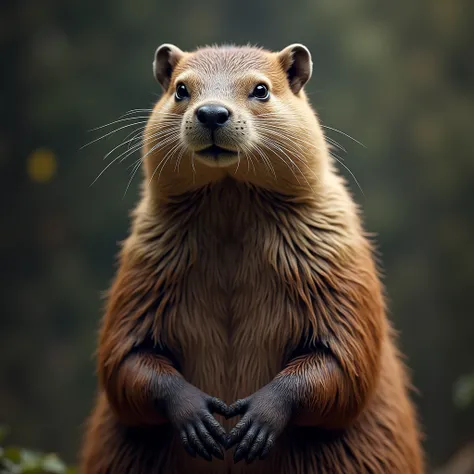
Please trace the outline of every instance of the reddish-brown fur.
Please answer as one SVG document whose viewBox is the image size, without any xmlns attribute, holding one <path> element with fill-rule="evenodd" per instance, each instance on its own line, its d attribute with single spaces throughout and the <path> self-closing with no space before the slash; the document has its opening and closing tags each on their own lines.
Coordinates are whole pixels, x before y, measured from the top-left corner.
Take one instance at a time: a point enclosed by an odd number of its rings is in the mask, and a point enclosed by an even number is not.
<svg viewBox="0 0 474 474">
<path fill-rule="evenodd" d="M 166 152 L 160 149 L 148 155 L 142 199 L 134 214 L 132 231 L 122 248 L 118 273 L 110 292 L 107 310 L 101 329 L 98 354 L 99 394 L 89 425 L 83 451 L 83 474 L 201 473 L 344 474 L 422 474 L 423 466 L 416 417 L 407 393 L 409 383 L 386 318 L 382 290 L 373 259 L 372 248 L 359 223 L 358 212 L 334 168 L 319 125 L 302 92 L 293 95 L 286 82 L 284 61 L 276 54 L 250 48 L 236 49 L 206 49 L 181 57 L 171 80 L 191 69 L 211 78 L 213 64 L 230 76 L 234 70 L 257 69 L 272 81 L 273 93 L 300 118 L 299 124 L 287 119 L 293 135 L 313 145 L 298 148 L 303 165 L 292 170 L 278 159 L 276 150 L 267 150 L 277 178 L 255 153 L 252 167 L 210 168 L 183 152 L 179 173 L 171 166 L 163 166 L 159 176 L 153 173 Z M 157 373 L 181 376 L 202 391 L 230 403 L 251 395 L 275 378 L 302 400 L 299 410 L 265 461 L 234 464 L 229 450 L 223 461 L 215 459 L 210 463 L 188 455 L 155 403 L 161 388 L 154 383 Z M 153 117 L 158 123 L 160 110 L 171 110 L 173 87 L 157 104 L 145 136 L 151 136 Z M 329 350 L 295 354 L 305 336 L 325 346 Z M 237 421 L 219 419 L 228 432 Z M 226 97 L 238 109 L 247 105 Z M 255 121 L 261 110 L 251 110 Z M 287 144 L 287 153 L 298 149 Z"/>
</svg>

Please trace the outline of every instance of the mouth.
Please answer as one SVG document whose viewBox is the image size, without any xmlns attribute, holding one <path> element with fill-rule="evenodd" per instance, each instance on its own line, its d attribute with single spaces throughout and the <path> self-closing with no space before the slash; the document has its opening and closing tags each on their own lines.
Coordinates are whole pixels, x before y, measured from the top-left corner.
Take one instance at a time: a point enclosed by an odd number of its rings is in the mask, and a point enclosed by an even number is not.
<svg viewBox="0 0 474 474">
<path fill-rule="evenodd" d="M 210 167 L 226 168 L 238 162 L 239 158 L 238 152 L 234 150 L 230 150 L 219 146 L 215 144 L 195 152 L 197 159 L 202 163 Z"/>
<path fill-rule="evenodd" d="M 229 157 L 236 156 L 237 152 L 236 151 L 227 149 L 214 144 L 210 146 L 196 152 L 197 155 L 210 157 L 209 156 L 215 157 L 213 158 L 217 159 L 219 157 Z"/>
</svg>

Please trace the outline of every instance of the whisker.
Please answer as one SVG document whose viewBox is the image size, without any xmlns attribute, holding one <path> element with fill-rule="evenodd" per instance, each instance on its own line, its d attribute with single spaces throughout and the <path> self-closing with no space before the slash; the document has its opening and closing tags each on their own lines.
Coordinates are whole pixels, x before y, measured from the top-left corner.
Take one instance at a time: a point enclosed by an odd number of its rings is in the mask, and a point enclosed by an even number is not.
<svg viewBox="0 0 474 474">
<path fill-rule="evenodd" d="M 134 139 L 129 139 L 131 140 L 124 141 L 119 144 L 106 154 L 103 158 L 103 160 L 106 160 L 114 151 L 127 144 L 128 143 L 127 151 L 131 149 L 130 148 L 131 143 L 130 142 Z M 134 145 L 134 147 L 143 145 L 140 142 L 138 145 Z"/>
<path fill-rule="evenodd" d="M 158 176 L 158 181 L 160 180 L 161 174 L 163 170 L 166 165 L 167 161 L 171 160 L 174 156 L 182 147 L 182 145 L 180 141 L 178 139 L 178 141 L 171 150 L 172 150 L 169 157 L 168 158 L 164 163 L 163 166 L 162 166 Z"/>
<path fill-rule="evenodd" d="M 125 136 L 125 139 L 128 139 L 129 137 L 138 135 L 144 132 L 145 131 L 145 127 L 143 126 L 139 126 L 141 127 L 138 127 L 134 130 L 129 133 Z"/>
<path fill-rule="evenodd" d="M 288 163 L 284 158 L 279 155 L 278 150 L 280 150 L 289 160 L 291 164 L 299 170 L 302 175 L 301 171 L 294 162 L 280 147 L 270 140 L 266 138 L 262 137 L 261 138 L 262 140 L 268 148 L 272 150 L 277 157 L 285 164 L 286 164 L 294 176 L 298 183 L 299 184 L 300 184 L 299 180 L 294 170 Z"/>
<path fill-rule="evenodd" d="M 256 170 L 255 163 L 254 163 L 251 151 L 252 151 L 252 147 L 247 145 L 246 147 L 247 151 L 248 160 L 252 166 L 255 177 L 256 175 Z M 248 166 L 248 171 L 249 173 L 250 169 Z"/>
<path fill-rule="evenodd" d="M 153 110 L 153 108 L 138 108 L 136 109 L 132 109 L 125 113 L 120 116 L 121 117 L 127 116 L 134 113 L 141 112 L 152 112 Z"/>
<path fill-rule="evenodd" d="M 163 169 L 166 164 L 166 163 L 171 156 L 169 156 L 172 151 L 176 149 L 176 147 L 180 145 L 179 141 L 177 144 L 173 145 L 169 151 L 168 151 L 164 157 L 156 167 L 148 183 L 148 186 L 150 186 L 157 171 L 163 163 L 158 179 L 160 178 L 162 169 Z M 179 139 L 179 135 L 173 138 L 178 141 Z"/>
<path fill-rule="evenodd" d="M 133 142 L 139 140 L 137 141 L 143 145 L 143 144 L 147 141 L 142 139 L 142 138 L 144 134 L 144 129 L 139 129 L 141 130 L 136 130 L 136 132 L 129 141 L 128 144 L 127 149 L 131 149 L 129 148 L 131 147 Z M 131 134 L 128 134 L 126 138 L 127 138 L 132 134 L 135 132 L 131 132 Z"/>
<path fill-rule="evenodd" d="M 179 168 L 182 157 L 183 157 L 187 147 L 183 146 L 181 151 L 179 155 L 178 154 L 177 163 L 177 167 L 175 164 L 175 172 L 176 170 L 178 175 L 179 173 Z"/>
<path fill-rule="evenodd" d="M 157 130 L 156 132 L 144 138 L 142 142 L 143 145 L 149 142 L 153 139 L 159 136 L 163 136 L 169 133 L 172 133 L 176 131 L 175 127 L 169 126 Z"/>
<path fill-rule="evenodd" d="M 273 127 L 266 123 L 262 126 L 259 126 L 259 129 L 264 130 L 269 133 L 274 137 L 274 141 L 278 142 L 280 146 L 282 146 L 290 152 L 290 150 L 284 146 L 288 144 L 287 141 L 293 142 L 295 146 L 294 140 L 301 142 L 309 146 L 311 144 L 295 136 L 289 137 L 286 131 L 281 129 L 277 127 Z M 347 165 L 343 162 L 342 158 L 337 157 L 334 153 L 330 152 L 328 153 L 338 161 L 350 174 L 354 180 L 361 192 L 365 198 L 365 195 L 361 186 L 354 174 Z M 338 132 L 339 132 L 351 139 L 362 146 L 366 147 L 365 146 L 352 137 L 339 130 L 335 129 L 331 127 L 324 127 Z M 306 167 L 311 171 L 313 175 L 318 179 L 317 175 L 314 174 L 314 171 L 309 168 L 305 163 Z M 285 141 L 285 145 L 281 144 L 281 137 L 283 137 Z M 329 139 L 330 141 L 333 139 Z M 336 144 L 338 143 L 334 141 Z"/>
<path fill-rule="evenodd" d="M 306 147 L 314 148 L 318 150 L 320 149 L 317 145 L 310 141 L 302 139 L 302 138 L 294 135 L 290 135 L 288 131 L 280 127 L 273 124 L 264 122 L 263 124 L 259 124 L 258 129 L 263 129 L 263 128 L 277 132 L 277 135 L 285 137 L 292 141 L 296 140 Z"/>
<path fill-rule="evenodd" d="M 275 179 L 276 182 L 277 180 L 277 176 L 273 167 L 270 160 L 268 158 L 260 149 L 256 144 L 255 149 L 256 151 L 262 159 L 264 163 L 272 173 Z"/>
<path fill-rule="evenodd" d="M 195 158 L 195 154 L 196 153 L 192 152 L 191 163 L 193 171 L 193 184 L 195 184 L 195 178 L 196 172 L 194 160 Z"/>
<path fill-rule="evenodd" d="M 120 161 L 122 162 L 132 154 L 138 149 L 137 147 L 142 144 L 138 144 L 140 145 L 136 145 L 130 151 L 128 150 L 125 152 L 121 154 L 108 163 L 91 184 L 90 186 L 91 186 L 102 176 L 104 172 L 108 169 L 118 160 L 125 154 L 126 156 Z M 142 158 L 144 159 L 150 152 L 155 150 L 156 149 L 156 145 Z M 160 142 L 157 144 L 159 145 L 162 143 Z"/>
<path fill-rule="evenodd" d="M 271 138 L 262 133 L 261 139 L 262 138 L 268 148 L 272 149 L 273 151 L 278 150 L 284 154 L 305 180 L 309 187 L 311 186 L 305 175 L 299 167 L 293 160 L 285 151 L 285 150 L 304 165 L 317 181 L 319 181 L 319 178 L 314 171 L 310 168 L 305 159 L 302 158 L 296 149 L 292 149 L 290 144 L 289 146 L 286 140 L 283 144 L 278 138 Z M 281 159 L 288 165 L 284 159 L 277 153 L 275 154 Z M 298 178 L 292 169 L 290 168 L 298 182 L 300 185 Z"/>
<path fill-rule="evenodd" d="M 160 147 L 161 144 L 162 146 L 162 142 L 159 142 L 153 146 L 141 159 L 141 163 L 144 162 L 145 158 L 151 153 Z M 160 161 L 160 162 L 161 163 L 163 160 Z M 152 177 L 153 179 L 153 176 Z M 151 183 L 151 180 L 150 181 Z"/>
<path fill-rule="evenodd" d="M 240 162 L 240 151 L 237 152 L 238 158 L 237 165 L 236 169 L 234 173 L 234 175 L 236 174 L 239 168 Z"/>
<path fill-rule="evenodd" d="M 264 127 L 260 127 L 260 131 L 267 132 L 262 134 L 267 137 L 266 133 L 272 135 L 271 139 L 276 141 L 281 145 L 287 147 L 286 149 L 291 153 L 292 151 L 296 153 L 296 158 L 305 163 L 307 163 L 305 159 L 301 157 L 296 147 L 303 153 L 307 153 L 307 149 L 306 149 L 300 144 L 294 141 L 293 139 L 297 139 L 297 137 L 290 137 L 284 133 L 279 130 L 271 129 Z M 309 142 L 306 146 L 312 146 Z M 304 141 L 301 143 L 306 144 Z M 281 140 L 283 137 L 284 141 Z"/>
<path fill-rule="evenodd" d="M 134 116 L 136 117 L 131 117 L 119 119 L 109 123 L 96 127 L 93 128 L 87 131 L 91 132 L 105 128 L 113 125 L 118 123 L 127 122 L 134 120 L 143 120 L 148 118 L 148 116 Z"/>
<path fill-rule="evenodd" d="M 84 145 L 80 148 L 81 150 L 103 139 L 124 129 L 134 126 L 146 124 L 151 122 L 148 120 L 140 120 L 142 121 L 135 122 L 130 124 L 124 125 L 105 134 L 95 139 Z M 176 124 L 180 121 L 176 118 L 171 119 L 167 119 L 161 120 L 157 123 L 161 124 L 172 123 Z"/>
<path fill-rule="evenodd" d="M 337 162 L 341 164 L 350 174 L 354 180 L 361 192 L 365 199 L 365 194 L 359 182 L 352 171 L 349 168 L 346 164 L 339 159 L 338 158 L 335 154 L 331 153 L 331 155 L 335 160 L 336 158 Z"/>
<path fill-rule="evenodd" d="M 137 163 L 142 161 L 142 157 L 140 155 L 138 159 L 137 159 L 131 164 L 127 167 L 127 169 L 134 168 Z"/>
<path fill-rule="evenodd" d="M 292 118 L 298 121 L 298 117 L 292 113 L 285 112 L 283 113 L 274 113 L 260 114 L 255 118 L 263 118 L 268 126 L 270 121 L 274 125 L 287 123 L 288 118 Z M 353 137 L 339 129 L 321 124 L 321 127 L 335 132 L 347 137 L 356 143 L 366 148 L 364 144 L 357 140 Z M 337 148 L 347 153 L 347 150 L 340 144 L 335 140 L 325 135 L 326 140 L 331 143 Z M 293 138 L 298 139 L 298 136 Z"/>
<path fill-rule="evenodd" d="M 141 119 L 148 119 L 147 121 L 151 123 L 157 123 L 163 121 L 163 117 L 154 117 L 154 115 L 158 114 L 163 116 L 168 119 L 176 119 L 181 116 L 177 114 L 172 114 L 155 112 L 153 116 L 147 115 L 120 118 L 112 122 L 90 129 L 89 131 L 94 131 L 108 127 L 118 123 Z"/>
<path fill-rule="evenodd" d="M 345 147 L 344 147 L 335 140 L 331 138 L 326 135 L 325 136 L 325 140 L 337 148 L 346 153 L 347 153 L 347 151 Z"/>
<path fill-rule="evenodd" d="M 247 173 L 250 173 L 250 165 L 251 163 L 254 171 L 254 174 L 256 174 L 255 166 L 251 156 L 251 146 L 247 145 L 248 144 L 244 144 L 242 145 L 241 145 L 243 153 L 243 154 L 247 159 L 248 168 Z"/>
<path fill-rule="evenodd" d="M 122 199 L 124 199 L 129 188 L 132 182 L 134 177 L 139 169 L 140 169 L 142 161 L 143 160 L 139 159 L 137 164 L 136 164 L 131 176 L 129 180 L 123 196 Z"/>
<path fill-rule="evenodd" d="M 128 148 L 114 159 L 116 162 L 119 158 L 121 163 L 122 162 L 124 161 L 130 156 L 134 153 L 142 148 L 142 146 L 148 142 L 152 142 L 152 140 L 157 138 L 159 137 L 164 138 L 173 132 L 167 130 L 160 133 L 155 134 L 149 137 L 145 140 L 136 144 L 129 148 Z"/>
<path fill-rule="evenodd" d="M 129 127 L 147 123 L 147 121 L 143 121 L 135 123 L 126 125 L 114 130 L 107 133 L 100 137 L 93 140 L 80 148 L 81 150 L 91 145 L 96 142 L 122 130 Z"/>
<path fill-rule="evenodd" d="M 290 137 L 289 135 L 277 128 L 273 128 L 265 126 L 260 126 L 259 130 L 265 131 L 279 138 L 283 137 L 285 140 L 290 142 L 304 152 L 308 151 L 301 145 L 305 145 L 308 147 L 312 147 L 316 149 L 320 149 L 312 144 L 312 143 L 301 140 L 297 137 L 294 136 Z M 295 142 L 296 139 L 301 144 Z"/>
<path fill-rule="evenodd" d="M 339 133 L 344 136 L 352 140 L 356 143 L 360 145 L 365 148 L 367 148 L 364 144 L 360 142 L 351 136 L 344 132 L 335 128 L 324 125 L 321 125 L 322 127 L 335 132 Z"/>
</svg>

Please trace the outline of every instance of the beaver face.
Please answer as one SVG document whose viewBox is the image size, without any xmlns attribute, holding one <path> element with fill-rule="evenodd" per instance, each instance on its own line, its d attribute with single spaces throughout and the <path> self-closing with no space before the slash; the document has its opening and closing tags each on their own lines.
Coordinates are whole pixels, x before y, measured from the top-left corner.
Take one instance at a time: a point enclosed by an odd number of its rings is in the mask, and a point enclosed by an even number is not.
<svg viewBox="0 0 474 474">
<path fill-rule="evenodd" d="M 185 53 L 175 46 L 166 44 L 158 48 L 155 56 L 154 67 L 155 76 L 165 90 L 150 119 L 155 134 L 161 130 L 164 143 L 173 135 L 177 143 L 174 148 L 179 160 L 195 160 L 211 167 L 226 168 L 248 159 L 254 168 L 260 164 L 275 169 L 275 160 L 292 161 L 291 156 L 304 153 L 305 147 L 304 140 L 298 141 L 293 137 L 306 133 L 308 116 L 314 122 L 314 115 L 301 89 L 311 76 L 312 65 L 310 53 L 304 46 L 297 44 L 289 46 L 277 54 L 252 47 L 212 47 L 200 49 L 193 53 Z M 167 157 L 172 160 L 173 155 L 172 146 L 168 146 Z"/>
</svg>

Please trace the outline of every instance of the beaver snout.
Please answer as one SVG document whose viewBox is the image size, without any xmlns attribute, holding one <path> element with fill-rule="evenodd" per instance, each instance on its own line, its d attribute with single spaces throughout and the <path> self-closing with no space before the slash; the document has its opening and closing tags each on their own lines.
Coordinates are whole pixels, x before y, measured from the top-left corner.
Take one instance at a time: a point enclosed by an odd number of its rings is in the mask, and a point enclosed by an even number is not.
<svg viewBox="0 0 474 474">
<path fill-rule="evenodd" d="M 229 110 L 225 107 L 221 105 L 215 104 L 207 104 L 197 108 L 196 115 L 200 123 L 206 128 L 212 131 L 226 124 L 231 114 Z"/>
</svg>

